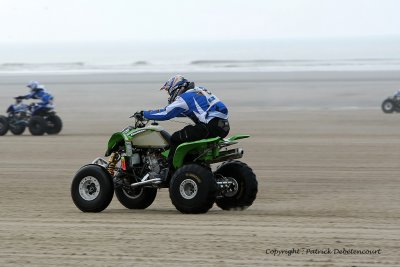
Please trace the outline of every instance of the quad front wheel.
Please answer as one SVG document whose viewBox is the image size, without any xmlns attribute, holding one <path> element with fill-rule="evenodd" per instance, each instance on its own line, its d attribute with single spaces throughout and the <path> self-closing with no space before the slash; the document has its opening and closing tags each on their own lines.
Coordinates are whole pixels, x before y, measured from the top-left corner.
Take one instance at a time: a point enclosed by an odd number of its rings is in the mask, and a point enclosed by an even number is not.
<svg viewBox="0 0 400 267">
<path fill-rule="evenodd" d="M 176 209 L 183 213 L 205 213 L 212 207 L 215 201 L 217 192 L 217 185 L 215 180 L 211 171 L 197 164 L 188 164 L 178 169 L 172 177 L 169 190 L 171 200 Z"/>
<path fill-rule="evenodd" d="M 5 135 L 7 132 L 9 128 L 9 126 L 8 119 L 4 116 L 0 116 L 0 136 Z"/>
<path fill-rule="evenodd" d="M 46 118 L 47 123 L 47 128 L 46 130 L 47 134 L 57 134 L 61 131 L 62 127 L 62 122 L 59 116 L 55 115 L 51 115 Z"/>
<path fill-rule="evenodd" d="M 111 176 L 104 168 L 98 165 L 91 164 L 83 167 L 78 171 L 73 179 L 71 187 L 71 195 L 74 203 L 81 211 L 86 212 L 100 212 L 107 208 L 111 201 L 113 197 L 114 190 Z"/>
<path fill-rule="evenodd" d="M 393 100 L 389 99 L 388 99 L 384 101 L 383 102 L 381 107 L 384 113 L 393 113 L 395 109 L 395 104 Z"/>
<path fill-rule="evenodd" d="M 254 173 L 250 167 L 244 163 L 239 161 L 231 161 L 221 165 L 216 171 L 214 175 L 216 176 L 217 180 L 221 179 L 225 181 L 230 182 L 232 188 L 229 188 L 230 190 L 225 191 L 221 197 L 216 200 L 217 206 L 224 210 L 242 210 L 247 208 L 252 205 L 256 197 L 258 189 L 258 183 L 256 177 Z"/>
</svg>

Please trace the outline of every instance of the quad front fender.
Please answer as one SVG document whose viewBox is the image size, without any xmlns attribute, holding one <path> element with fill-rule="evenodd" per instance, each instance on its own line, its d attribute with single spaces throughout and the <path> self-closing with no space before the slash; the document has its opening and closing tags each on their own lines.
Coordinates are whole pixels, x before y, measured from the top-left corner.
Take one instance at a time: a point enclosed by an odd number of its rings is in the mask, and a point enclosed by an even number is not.
<svg viewBox="0 0 400 267">
<path fill-rule="evenodd" d="M 80 170 L 81 172 L 81 169 L 88 168 L 86 167 L 93 166 L 95 168 L 99 168 L 103 171 L 109 175 L 109 173 L 105 167 L 97 164 L 91 163 L 87 164 L 86 164 L 82 166 L 81 166 L 77 172 L 77 174 Z M 112 180 L 112 178 L 113 177 L 109 176 L 110 180 Z"/>
</svg>

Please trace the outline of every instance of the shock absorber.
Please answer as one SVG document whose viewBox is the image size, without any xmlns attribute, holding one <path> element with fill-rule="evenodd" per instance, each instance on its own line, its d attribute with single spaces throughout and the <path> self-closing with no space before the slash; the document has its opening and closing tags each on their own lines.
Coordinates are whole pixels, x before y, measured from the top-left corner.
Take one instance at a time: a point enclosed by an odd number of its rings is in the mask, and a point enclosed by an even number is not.
<svg viewBox="0 0 400 267">
<path fill-rule="evenodd" d="M 108 161 L 107 169 L 108 171 L 111 175 L 112 176 L 114 176 L 114 173 L 116 165 L 119 159 L 118 153 L 114 152 L 110 155 L 110 157 Z"/>
</svg>

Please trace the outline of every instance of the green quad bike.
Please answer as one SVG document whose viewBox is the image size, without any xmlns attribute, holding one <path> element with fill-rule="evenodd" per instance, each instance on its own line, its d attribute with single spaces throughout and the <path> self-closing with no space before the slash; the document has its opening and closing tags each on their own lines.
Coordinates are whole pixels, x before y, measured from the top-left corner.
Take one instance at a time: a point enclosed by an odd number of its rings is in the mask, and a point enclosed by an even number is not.
<svg viewBox="0 0 400 267">
<path fill-rule="evenodd" d="M 80 168 L 73 178 L 71 189 L 71 195 L 74 203 L 82 212 L 100 212 L 107 208 L 113 198 L 114 192 L 120 203 L 128 209 L 145 209 L 153 203 L 159 188 L 169 188 L 169 194 L 172 202 L 176 209 L 183 213 L 205 213 L 216 203 L 222 210 L 242 210 L 252 205 L 257 196 L 258 184 L 255 175 L 250 167 L 244 163 L 233 159 L 242 158 L 243 152 L 242 148 L 228 149 L 226 147 L 237 143 L 236 140 L 249 137 L 249 135 L 236 135 L 226 139 L 221 139 L 219 137 L 184 143 L 178 146 L 173 159 L 173 163 L 175 171 L 164 179 L 162 173 L 168 169 L 167 159 L 170 135 L 154 122 L 148 127 L 148 120 L 139 120 L 135 119 L 135 126 L 128 126 L 120 132 L 114 133 L 109 140 L 105 156 L 109 157 L 107 161 L 99 157 L 91 163 Z M 214 172 L 210 165 L 215 163 L 222 163 Z"/>
</svg>

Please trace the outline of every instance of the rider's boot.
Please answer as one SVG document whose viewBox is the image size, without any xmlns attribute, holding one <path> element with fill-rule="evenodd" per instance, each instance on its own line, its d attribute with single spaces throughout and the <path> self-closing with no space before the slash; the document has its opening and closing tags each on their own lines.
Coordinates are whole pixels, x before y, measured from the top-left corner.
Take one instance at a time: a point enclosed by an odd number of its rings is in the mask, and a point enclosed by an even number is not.
<svg viewBox="0 0 400 267">
<path fill-rule="evenodd" d="M 168 168 L 165 168 L 161 169 L 160 174 L 159 172 L 158 177 L 163 181 L 160 183 L 166 186 L 168 186 L 173 172 L 170 168 L 166 167 Z"/>
<path fill-rule="evenodd" d="M 168 168 L 165 168 L 161 169 L 161 170 L 159 174 L 159 178 L 164 182 L 166 181 L 168 176 L 169 170 Z"/>
</svg>

